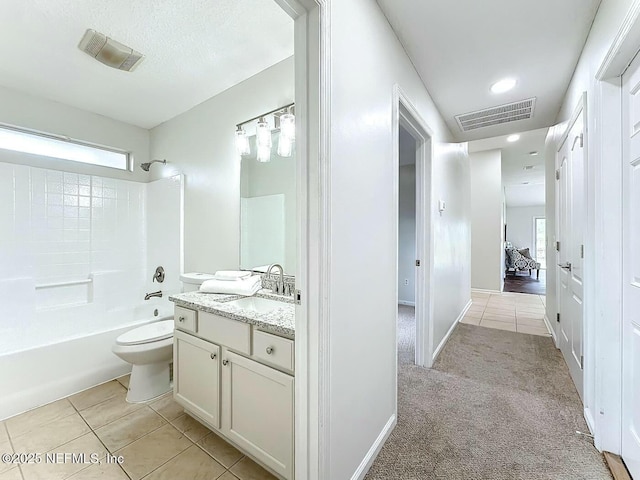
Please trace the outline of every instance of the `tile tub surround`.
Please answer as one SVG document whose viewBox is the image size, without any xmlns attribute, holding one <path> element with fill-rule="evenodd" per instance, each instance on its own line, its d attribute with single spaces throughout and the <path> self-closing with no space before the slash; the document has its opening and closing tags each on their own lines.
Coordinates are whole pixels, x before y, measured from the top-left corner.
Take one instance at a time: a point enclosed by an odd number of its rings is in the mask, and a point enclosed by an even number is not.
<svg viewBox="0 0 640 480">
<path fill-rule="evenodd" d="M 245 309 L 229 304 L 230 301 L 246 297 L 235 295 L 227 295 L 196 292 L 189 292 L 170 296 L 169 300 L 182 307 L 211 313 L 253 325 L 265 331 L 292 339 L 295 337 L 295 306 L 292 298 L 272 294 L 269 290 L 261 290 L 254 296 L 276 300 L 282 302 L 282 307 L 267 313 L 260 313 Z"/>
<path fill-rule="evenodd" d="M 110 480 L 173 480 L 177 479 L 202 480 L 272 480 L 276 478 L 214 433 L 188 416 L 169 393 L 147 404 L 127 404 L 124 400 L 129 378 L 127 376 L 100 385 L 63 399 L 0 422 L 0 453 L 43 453 L 51 452 L 96 454 L 103 460 L 107 454 L 122 455 L 125 462 L 121 465 L 103 462 L 99 464 L 77 463 L 15 465 L 0 463 L 0 480 L 64 479 L 77 480 L 101 479 Z M 107 423 L 98 427 L 91 427 L 95 418 L 101 419 L 96 424 Z"/>
</svg>

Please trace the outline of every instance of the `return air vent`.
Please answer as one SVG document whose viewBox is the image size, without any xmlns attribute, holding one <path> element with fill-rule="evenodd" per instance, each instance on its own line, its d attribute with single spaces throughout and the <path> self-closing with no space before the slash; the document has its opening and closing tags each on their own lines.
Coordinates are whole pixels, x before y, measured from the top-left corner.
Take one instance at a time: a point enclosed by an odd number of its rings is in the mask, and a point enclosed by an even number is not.
<svg viewBox="0 0 640 480">
<path fill-rule="evenodd" d="M 529 119 L 533 117 L 536 98 L 534 97 L 523 101 L 512 103 L 460 115 L 455 116 L 457 122 L 461 130 L 465 132 L 480 128 L 492 126 L 519 120 Z"/>
</svg>

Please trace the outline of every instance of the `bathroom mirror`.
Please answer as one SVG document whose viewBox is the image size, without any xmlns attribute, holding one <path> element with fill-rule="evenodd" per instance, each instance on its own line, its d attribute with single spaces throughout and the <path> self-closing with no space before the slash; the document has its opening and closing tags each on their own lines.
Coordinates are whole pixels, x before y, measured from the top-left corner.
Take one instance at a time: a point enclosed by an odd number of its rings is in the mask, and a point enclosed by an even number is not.
<svg viewBox="0 0 640 480">
<path fill-rule="evenodd" d="M 247 128 L 250 154 L 241 156 L 241 181 L 240 194 L 241 198 L 240 219 L 240 269 L 263 270 L 271 264 L 276 263 L 282 265 L 286 274 L 294 275 L 296 267 L 296 185 L 295 142 L 291 145 L 291 156 L 283 157 L 278 154 L 278 146 L 280 139 L 280 131 L 277 127 L 271 130 L 272 144 L 268 161 L 264 161 L 266 156 L 266 151 L 261 156 L 263 161 L 258 161 L 255 135 Z"/>
</svg>

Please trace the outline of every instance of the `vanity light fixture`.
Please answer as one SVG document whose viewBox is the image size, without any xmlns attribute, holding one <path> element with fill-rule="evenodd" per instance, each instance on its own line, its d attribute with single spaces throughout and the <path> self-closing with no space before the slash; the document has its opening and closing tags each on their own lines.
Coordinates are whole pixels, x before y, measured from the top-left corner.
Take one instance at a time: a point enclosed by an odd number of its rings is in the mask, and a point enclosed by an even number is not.
<svg viewBox="0 0 640 480">
<path fill-rule="evenodd" d="M 236 148 L 239 154 L 243 156 L 250 154 L 250 147 L 249 140 L 244 129 L 239 125 L 235 133 L 236 137 Z"/>
<path fill-rule="evenodd" d="M 295 140 L 295 116 L 291 112 L 291 108 L 288 108 L 286 113 L 280 116 L 280 137 L 285 137 L 291 140 Z"/>
<path fill-rule="evenodd" d="M 277 154 L 282 157 L 292 157 L 293 143 L 292 139 L 284 135 L 281 130 L 278 142 Z"/>
<path fill-rule="evenodd" d="M 257 147 L 257 161 L 263 163 L 269 162 L 271 158 L 271 146 L 259 145 Z"/>
<path fill-rule="evenodd" d="M 272 147 L 271 129 L 265 117 L 261 117 L 258 122 L 256 128 L 256 142 L 258 147 Z"/>
<path fill-rule="evenodd" d="M 255 128 L 256 148 L 256 154 L 258 162 L 269 162 L 271 158 L 272 138 L 272 127 L 279 131 L 277 153 L 280 157 L 291 157 L 293 152 L 293 144 L 295 140 L 295 125 L 294 104 L 292 103 L 250 119 L 237 125 L 235 136 L 236 149 L 239 155 L 246 156 L 251 154 L 250 140 L 244 127 L 248 127 L 249 131 L 252 135 Z"/>
</svg>

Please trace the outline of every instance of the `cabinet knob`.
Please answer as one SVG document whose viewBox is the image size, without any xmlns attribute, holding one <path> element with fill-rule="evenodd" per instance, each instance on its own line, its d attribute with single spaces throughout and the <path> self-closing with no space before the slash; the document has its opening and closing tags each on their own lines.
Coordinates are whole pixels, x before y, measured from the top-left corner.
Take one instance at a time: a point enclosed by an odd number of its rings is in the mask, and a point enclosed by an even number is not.
<svg viewBox="0 0 640 480">
<path fill-rule="evenodd" d="M 184 316 L 180 316 L 179 318 L 179 322 L 183 322 L 185 319 L 185 317 Z"/>
<path fill-rule="evenodd" d="M 228 363 L 228 360 L 224 359 L 226 360 L 222 360 L 224 361 L 222 362 L 224 366 L 228 365 L 229 361 Z"/>
<path fill-rule="evenodd" d="M 217 355 L 215 353 L 211 353 L 210 358 L 213 359 L 211 360 L 216 359 Z"/>
<path fill-rule="evenodd" d="M 270 346 L 266 348 L 266 353 L 270 355 L 273 353 L 274 349 L 274 348 Z"/>
</svg>

